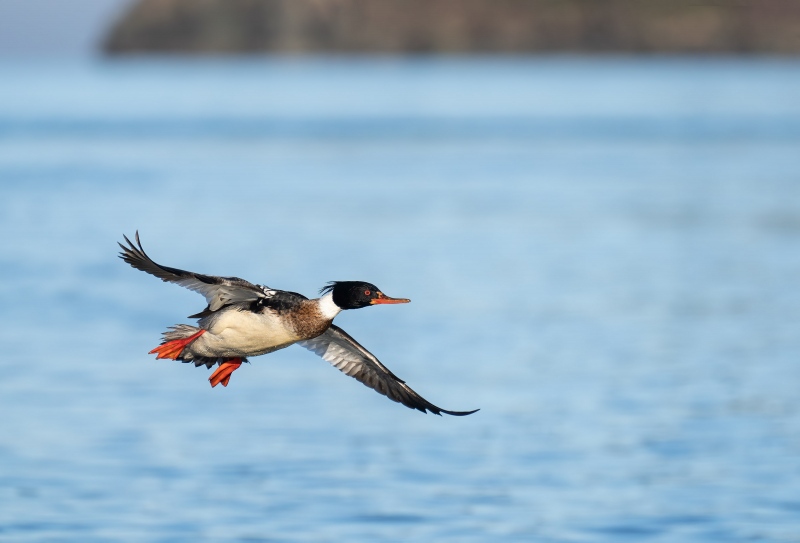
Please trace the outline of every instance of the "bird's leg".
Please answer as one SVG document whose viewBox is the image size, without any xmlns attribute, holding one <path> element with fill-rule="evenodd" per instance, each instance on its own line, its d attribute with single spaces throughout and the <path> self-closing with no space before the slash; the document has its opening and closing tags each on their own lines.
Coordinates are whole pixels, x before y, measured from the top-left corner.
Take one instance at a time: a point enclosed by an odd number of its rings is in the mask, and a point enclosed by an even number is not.
<svg viewBox="0 0 800 543">
<path fill-rule="evenodd" d="M 234 358 L 221 362 L 219 366 L 210 377 L 209 380 L 212 387 L 222 384 L 225 387 L 227 387 L 232 373 L 242 365 L 242 358 Z"/>
<path fill-rule="evenodd" d="M 201 335 L 207 331 L 205 330 L 201 330 L 190 337 L 168 341 L 163 343 L 149 352 L 148 354 L 157 354 L 157 359 L 162 359 L 166 358 L 176 360 L 187 346 Z"/>
</svg>

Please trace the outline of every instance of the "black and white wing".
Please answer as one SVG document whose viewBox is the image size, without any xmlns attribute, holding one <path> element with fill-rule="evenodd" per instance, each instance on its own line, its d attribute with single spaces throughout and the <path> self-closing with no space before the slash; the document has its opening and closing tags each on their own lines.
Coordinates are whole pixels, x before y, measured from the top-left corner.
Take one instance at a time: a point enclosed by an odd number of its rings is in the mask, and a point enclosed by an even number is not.
<svg viewBox="0 0 800 543">
<path fill-rule="evenodd" d="M 298 342 L 299 345 L 312 351 L 341 371 L 394 401 L 424 413 L 428 411 L 438 415 L 444 413 L 455 416 L 469 415 L 477 411 L 450 411 L 437 407 L 420 396 L 387 368 L 372 354 L 339 327 L 332 325 L 327 331 L 312 339 Z"/>
<path fill-rule="evenodd" d="M 119 244 L 122 250 L 119 256 L 127 263 L 136 269 L 146 272 L 167 282 L 172 282 L 201 294 L 205 297 L 208 304 L 207 311 L 216 311 L 231 303 L 255 301 L 261 298 L 269 298 L 275 292 L 267 288 L 236 277 L 221 277 L 205 275 L 160 265 L 153 261 L 143 250 L 137 230 L 135 246 L 125 235 L 124 238 L 128 245 Z"/>
</svg>

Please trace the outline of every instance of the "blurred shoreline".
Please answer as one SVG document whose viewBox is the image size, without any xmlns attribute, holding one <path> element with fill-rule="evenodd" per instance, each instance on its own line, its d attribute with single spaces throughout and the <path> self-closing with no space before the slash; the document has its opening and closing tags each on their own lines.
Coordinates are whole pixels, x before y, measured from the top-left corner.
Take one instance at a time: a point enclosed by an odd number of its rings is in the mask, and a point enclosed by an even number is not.
<svg viewBox="0 0 800 543">
<path fill-rule="evenodd" d="M 723 3 L 686 0 L 637 2 L 633 0 L 586 1 L 582 0 L 410 0 L 252 0 L 138 0 L 112 27 L 103 45 L 106 54 L 148 54 L 339 53 L 376 54 L 575 53 L 702 54 L 749 54 L 790 55 L 800 53 L 800 3 L 783 0 L 745 0 Z"/>
</svg>

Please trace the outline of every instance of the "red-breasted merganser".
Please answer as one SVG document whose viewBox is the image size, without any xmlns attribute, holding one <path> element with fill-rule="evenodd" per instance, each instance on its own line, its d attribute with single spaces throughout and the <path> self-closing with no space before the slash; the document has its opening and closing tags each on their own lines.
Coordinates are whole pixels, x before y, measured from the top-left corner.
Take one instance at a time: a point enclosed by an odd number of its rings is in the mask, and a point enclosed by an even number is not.
<svg viewBox="0 0 800 543">
<path fill-rule="evenodd" d="M 476 411 L 451 411 L 439 408 L 420 396 L 382 364 L 378 359 L 343 330 L 331 323 L 341 310 L 362 308 L 370 305 L 409 303 L 408 299 L 392 298 L 385 295 L 373 284 L 360 281 L 332 281 L 320 291 L 322 297 L 311 300 L 298 293 L 273 289 L 235 277 L 219 277 L 200 274 L 160 265 L 150 259 L 143 249 L 137 232 L 135 245 L 124 235 L 127 246 L 121 244 L 120 258 L 135 268 L 202 294 L 209 305 L 202 311 L 188 318 L 198 318 L 198 327 L 180 323 L 163 332 L 163 342 L 151 351 L 158 359 L 167 358 L 210 368 L 219 363 L 209 380 L 213 388 L 218 384 L 228 385 L 231 375 L 248 357 L 271 353 L 295 343 L 312 351 L 341 371 L 392 400 L 410 408 L 439 415 L 443 413 L 456 416 L 470 415 Z"/>
</svg>

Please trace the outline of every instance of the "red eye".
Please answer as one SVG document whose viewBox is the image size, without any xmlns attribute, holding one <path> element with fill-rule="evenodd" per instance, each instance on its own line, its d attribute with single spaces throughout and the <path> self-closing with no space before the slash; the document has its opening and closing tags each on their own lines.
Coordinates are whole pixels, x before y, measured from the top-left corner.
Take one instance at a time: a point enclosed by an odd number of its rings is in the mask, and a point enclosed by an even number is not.
<svg viewBox="0 0 800 543">
<path fill-rule="evenodd" d="M 364 293 L 365 295 L 369 296 L 371 294 L 370 290 L 365 290 Z"/>
</svg>

